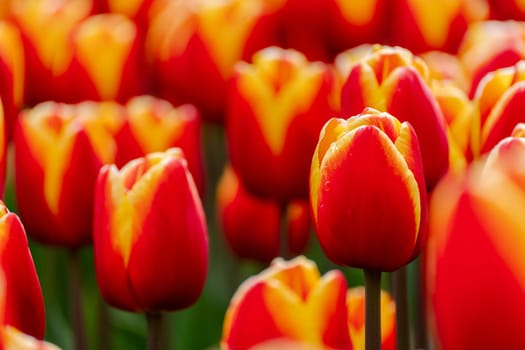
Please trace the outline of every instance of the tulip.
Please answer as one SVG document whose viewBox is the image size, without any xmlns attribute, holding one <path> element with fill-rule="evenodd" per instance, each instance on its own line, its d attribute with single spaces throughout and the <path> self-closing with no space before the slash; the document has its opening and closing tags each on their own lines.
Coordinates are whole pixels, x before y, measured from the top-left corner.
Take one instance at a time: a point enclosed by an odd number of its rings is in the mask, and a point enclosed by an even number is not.
<svg viewBox="0 0 525 350">
<path fill-rule="evenodd" d="M 365 290 L 362 286 L 358 287 L 350 288 L 347 293 L 348 323 L 350 338 L 351 338 L 354 350 L 365 350 L 364 342 L 365 320 Z M 395 302 L 387 291 L 381 291 L 380 299 L 381 319 L 381 348 L 384 350 L 396 350 L 396 309 Z"/>
<path fill-rule="evenodd" d="M 14 136 L 15 148 L 15 186 L 18 208 L 26 226 L 29 236 L 39 242 L 77 248 L 92 241 L 93 194 L 96 178 L 101 165 L 114 162 L 116 147 L 113 136 L 122 122 L 118 107 L 113 103 L 97 103 L 87 102 L 76 105 L 70 105 L 46 102 L 24 111 L 18 120 Z"/>
<path fill-rule="evenodd" d="M 45 326 L 45 317 L 44 302 L 42 292 L 29 247 L 24 227 L 16 214 L 9 212 L 4 203 L 0 201 L 0 235 L 2 239 L 0 243 L 0 269 L 1 273 L 0 298 L 0 319 L 2 325 L 10 326 L 39 339 L 44 338 Z"/>
<path fill-rule="evenodd" d="M 432 50 L 438 50 L 455 53 L 470 23 L 478 22 L 487 18 L 489 13 L 487 4 L 483 1 L 472 1 L 454 0 L 444 3 L 438 0 L 396 0 L 391 5 L 391 11 L 390 42 L 394 45 L 402 46 L 416 53 Z"/>
<path fill-rule="evenodd" d="M 206 276 L 208 259 L 207 230 L 203 209 L 194 183 L 181 150 L 177 148 L 172 148 L 163 153 L 151 153 L 128 163 L 119 171 L 115 165 L 106 165 L 101 169 L 96 185 L 94 227 L 94 248 L 96 277 L 103 297 L 110 305 L 126 310 L 152 313 L 182 309 L 195 303 L 202 291 Z"/>
<path fill-rule="evenodd" d="M 525 20 L 525 7 L 522 1 L 516 0 L 487 0 L 490 8 L 490 16 L 492 19 L 503 20 L 509 20 L 509 19 L 522 21 Z"/>
<path fill-rule="evenodd" d="M 40 340 L 23 333 L 16 329 L 12 327 L 6 326 L 1 332 L 2 343 L 0 345 L 1 348 L 7 350 L 61 350 L 57 346 L 48 342 Z"/>
<path fill-rule="evenodd" d="M 313 157 L 310 181 L 310 193 L 313 216 L 318 238 L 326 255 L 337 264 L 382 271 L 393 271 L 405 265 L 418 255 L 425 240 L 424 235 L 427 215 L 426 192 L 417 136 L 409 123 L 399 121 L 390 114 L 366 108 L 362 113 L 346 120 L 333 118 L 326 123 L 322 131 Z"/>
<path fill-rule="evenodd" d="M 128 101 L 125 106 L 126 118 L 125 122 L 115 137 L 119 145 L 116 158 L 116 165 L 120 167 L 132 159 L 140 157 L 150 153 L 164 151 L 172 147 L 180 147 L 183 151 L 191 173 L 201 194 L 204 192 L 204 174 L 201 141 L 201 118 L 199 112 L 192 105 L 183 105 L 176 108 L 167 101 L 151 96 L 144 95 L 134 97 Z"/>
<path fill-rule="evenodd" d="M 5 120 L 5 135 L 7 140 L 10 140 L 13 126 L 23 102 L 24 92 L 24 53 L 22 41 L 19 31 L 16 26 L 6 21 L 0 22 L 0 70 L 2 73 L 2 79 L 0 79 L 0 94 L 4 112 Z"/>
<path fill-rule="evenodd" d="M 430 76 L 433 81 L 435 80 L 454 83 L 458 88 L 467 93 L 469 88 L 470 82 L 467 76 L 467 74 L 463 65 L 456 55 L 447 53 L 440 51 L 429 51 L 418 56 L 426 63 L 429 70 Z"/>
<path fill-rule="evenodd" d="M 295 348 L 300 349 L 352 349 L 347 326 L 346 295 L 346 282 L 342 273 L 336 269 L 321 276 L 314 262 L 301 256 L 289 261 L 285 261 L 279 258 L 274 260 L 269 268 L 245 281 L 239 288 L 233 297 L 225 316 L 221 345 L 221 349 L 291 349 Z"/>
<path fill-rule="evenodd" d="M 525 160 L 525 139 L 510 137 L 498 142 L 483 163 L 476 162 L 465 174 L 446 177 L 438 186 L 431 200 L 430 213 L 430 233 L 426 256 L 428 296 L 431 308 L 437 341 L 443 350 L 466 349 L 520 349 L 525 347 L 521 325 L 525 320 L 525 295 L 523 287 L 524 274 L 522 261 L 525 231 L 521 223 L 525 205 L 525 172 L 522 165 Z M 493 323 L 486 320 L 498 320 Z"/>
<path fill-rule="evenodd" d="M 124 15 L 131 19 L 139 25 L 138 30 L 143 26 L 147 26 L 148 22 L 148 13 L 152 5 L 156 1 L 152 0 L 93 0 L 94 13 L 116 13 Z"/>
<path fill-rule="evenodd" d="M 366 106 L 390 113 L 400 120 L 410 122 L 417 134 L 420 143 L 427 189 L 431 190 L 435 184 L 448 169 L 449 151 L 444 118 L 438 104 L 429 87 L 430 82 L 428 68 L 423 61 L 406 50 L 398 47 L 375 46 L 370 54 L 366 55 L 357 63 L 352 66 L 341 92 L 341 104 L 342 112 L 346 115 L 354 115 L 360 113 Z"/>
<path fill-rule="evenodd" d="M 248 192 L 240 181 L 234 170 L 230 167 L 226 167 L 217 187 L 217 206 L 221 227 L 227 243 L 237 257 L 244 259 L 251 259 L 266 263 L 283 253 L 280 249 L 282 234 L 286 240 L 286 251 L 294 255 L 300 254 L 306 247 L 310 230 L 309 205 L 307 201 L 292 201 L 286 207 L 286 211 L 282 212 L 280 203 L 268 199 L 256 197 Z M 281 215 L 285 216 L 286 232 L 281 233 Z"/>
<path fill-rule="evenodd" d="M 306 198 L 308 194 L 308 173 L 312 156 L 319 133 L 324 123 L 334 111 L 334 78 L 328 67 L 320 62 L 308 62 L 300 52 L 272 47 L 259 51 L 253 58 L 253 63 L 241 62 L 237 66 L 232 82 L 226 124 L 227 142 L 232 165 L 243 183 L 249 191 L 257 195 L 285 202 L 293 198 Z"/>
</svg>

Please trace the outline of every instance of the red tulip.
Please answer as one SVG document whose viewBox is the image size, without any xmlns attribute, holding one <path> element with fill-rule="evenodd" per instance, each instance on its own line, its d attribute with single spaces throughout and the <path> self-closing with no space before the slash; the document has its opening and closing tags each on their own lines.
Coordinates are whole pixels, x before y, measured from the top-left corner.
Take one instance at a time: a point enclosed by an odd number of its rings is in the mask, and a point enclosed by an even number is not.
<svg viewBox="0 0 525 350">
<path fill-rule="evenodd" d="M 350 342 L 347 323 L 346 296 L 346 282 L 342 272 L 335 270 L 327 273 L 321 277 L 315 263 L 303 257 L 299 257 L 289 261 L 275 259 L 269 268 L 244 282 L 233 297 L 225 316 L 221 346 L 223 350 L 266 349 L 309 349 L 326 350 L 330 349 L 351 350 L 352 346 Z"/>
<path fill-rule="evenodd" d="M 163 153 L 151 153 L 145 157 L 131 161 L 119 171 L 114 164 L 102 167 L 97 181 L 95 197 L 94 240 L 95 267 L 98 284 L 104 298 L 111 305 L 125 310 L 155 312 L 181 309 L 192 305 L 200 296 L 206 277 L 208 258 L 207 231 L 203 209 L 194 183 L 180 149 L 172 148 Z"/>
<path fill-rule="evenodd" d="M 282 201 L 287 201 L 293 198 L 306 198 L 308 193 L 308 173 L 312 156 L 318 136 L 323 124 L 332 114 L 334 110 L 333 98 L 334 86 L 333 75 L 327 66 L 319 62 L 308 62 L 300 52 L 272 47 L 258 52 L 253 58 L 253 63 L 240 62 L 236 67 L 235 73 L 232 81 L 226 125 L 227 139 L 231 162 L 233 167 L 248 190 L 258 195 Z"/>
<path fill-rule="evenodd" d="M 313 216 L 318 238 L 326 255 L 337 264 L 381 271 L 393 271 L 405 265 L 418 255 L 425 241 L 427 210 L 425 183 L 418 141 L 414 130 L 407 121 L 402 123 L 388 113 L 381 113 L 372 109 L 365 109 L 362 113 L 346 120 L 334 118 L 328 121 L 322 130 L 312 162 L 310 182 L 310 194 Z"/>
<path fill-rule="evenodd" d="M 111 103 L 98 103 L 87 102 L 76 105 L 70 105 L 48 102 L 36 106 L 23 112 L 18 121 L 14 136 L 15 146 L 15 187 L 18 208 L 30 236 L 40 242 L 71 247 L 78 247 L 92 241 L 93 196 L 96 177 L 102 164 L 114 162 L 116 146 L 113 136 L 119 128 L 122 121 L 118 105 Z"/>
</svg>

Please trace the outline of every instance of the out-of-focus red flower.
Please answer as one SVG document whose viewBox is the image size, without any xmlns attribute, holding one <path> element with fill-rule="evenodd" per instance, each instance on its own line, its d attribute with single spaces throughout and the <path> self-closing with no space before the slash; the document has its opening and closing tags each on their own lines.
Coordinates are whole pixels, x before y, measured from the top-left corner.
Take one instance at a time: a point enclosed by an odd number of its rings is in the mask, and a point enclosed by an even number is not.
<svg viewBox="0 0 525 350">
<path fill-rule="evenodd" d="M 455 53 L 470 23 L 474 23 L 487 19 L 489 11 L 485 0 L 450 0 L 445 2 L 440 0 L 397 0 L 392 2 L 389 15 L 391 21 L 388 29 L 391 44 L 404 47 L 416 53 L 432 50 L 438 50 Z"/>
<path fill-rule="evenodd" d="M 452 82 L 463 91 L 467 93 L 470 86 L 470 82 L 464 67 L 462 63 L 455 54 L 446 53 L 441 51 L 429 51 L 418 55 L 426 64 L 429 70 L 431 81 L 437 80 L 448 83 L 448 82 Z"/>
<path fill-rule="evenodd" d="M 401 121 L 408 121 L 415 128 L 420 144 L 427 189 L 432 189 L 435 184 L 444 174 L 448 168 L 449 160 L 449 150 L 445 122 L 440 108 L 429 87 L 430 81 L 428 67 L 419 57 L 415 56 L 409 51 L 398 47 L 374 46 L 371 52 L 365 55 L 355 64 L 350 67 L 350 71 L 341 91 L 341 107 L 343 115 L 355 115 L 359 113 L 366 107 L 371 107 L 381 111 L 389 112 Z"/>
<path fill-rule="evenodd" d="M 131 98 L 125 106 L 126 120 L 121 129 L 117 134 L 118 150 L 116 160 L 116 164 L 119 168 L 132 159 L 143 156 L 148 153 L 164 151 L 172 147 L 180 147 L 183 151 L 190 171 L 201 194 L 204 192 L 204 173 L 201 140 L 201 116 L 195 107 L 191 105 L 184 105 L 176 107 L 164 100 L 148 95 L 143 95 Z"/>
<path fill-rule="evenodd" d="M 43 295 L 33 261 L 24 228 L 17 215 L 9 212 L 4 203 L 0 201 L 0 273 L 1 277 L 0 292 L 0 318 L 2 326 L 10 326 L 39 339 L 44 338 L 45 326 L 45 315 Z"/>
<path fill-rule="evenodd" d="M 343 274 L 339 270 L 330 271 L 321 277 L 314 262 L 301 256 L 289 261 L 275 259 L 269 268 L 259 274 L 248 279 L 241 285 L 233 297 L 225 316 L 221 346 L 223 350 L 266 349 L 342 349 L 351 350 L 352 346 L 350 341 L 347 322 L 346 295 L 347 285 Z"/>
<path fill-rule="evenodd" d="M 237 64 L 231 87 L 226 125 L 228 147 L 232 165 L 243 183 L 249 191 L 260 196 L 271 198 L 281 201 L 287 201 L 293 198 L 306 198 L 308 194 L 308 175 L 312 156 L 318 136 L 324 122 L 330 118 L 334 110 L 334 75 L 327 65 L 320 62 L 310 62 L 298 51 L 271 47 L 260 51 L 253 58 L 253 63 L 241 62 Z"/>
<path fill-rule="evenodd" d="M 19 31 L 15 25 L 5 21 L 0 21 L 0 93 L 5 119 L 5 132 L 6 140 L 11 139 L 13 125 L 16 118 L 23 103 L 24 93 L 24 53 L 22 41 Z"/>
<path fill-rule="evenodd" d="M 116 151 L 116 145 L 113 136 L 122 123 L 122 117 L 118 112 L 120 107 L 114 103 L 102 103 L 86 102 L 76 105 L 70 105 L 47 102 L 22 112 L 17 122 L 14 138 L 15 146 L 15 187 L 18 208 L 29 235 L 35 240 L 46 243 L 71 247 L 78 247 L 91 241 L 94 186 L 99 169 L 106 163 L 113 163 Z"/>
<path fill-rule="evenodd" d="M 306 247 L 310 231 L 310 225 L 309 204 L 307 200 L 289 202 L 284 209 L 280 203 L 269 199 L 257 197 L 247 191 L 231 167 L 226 167 L 222 175 L 217 188 L 217 202 L 218 214 L 223 232 L 228 245 L 239 258 L 250 259 L 266 263 L 270 261 L 281 253 L 280 248 L 281 234 L 285 234 L 287 239 L 287 251 L 293 255 L 299 255 Z M 286 225 L 286 232 L 282 233 L 281 217 L 285 215 Z"/>
<path fill-rule="evenodd" d="M 522 112 L 525 105 L 523 101 L 525 97 L 525 61 L 519 61 L 516 65 L 509 67 L 498 69 L 487 74 L 479 84 L 475 95 L 474 102 L 477 108 L 472 130 L 472 149 L 475 157 L 488 152 L 501 140 L 506 137 L 510 136 L 516 124 L 520 122 L 525 122 L 525 117 Z"/>
<path fill-rule="evenodd" d="M 364 287 L 355 287 L 349 289 L 347 293 L 348 323 L 349 331 L 354 350 L 365 350 L 365 291 Z M 396 350 L 396 309 L 395 302 L 387 291 L 381 291 L 380 298 L 381 326 L 381 346 L 382 350 Z"/>
<path fill-rule="evenodd" d="M 172 148 L 163 153 L 151 153 L 128 163 L 119 171 L 115 165 L 107 165 L 101 169 L 97 182 L 95 197 L 94 238 L 95 269 L 99 287 L 105 300 L 111 305 L 125 310 L 155 312 L 181 309 L 192 305 L 200 296 L 206 278 L 208 259 L 207 228 L 203 209 L 197 190 L 180 149 Z"/>
<path fill-rule="evenodd" d="M 418 255 L 426 239 L 427 205 L 425 183 L 418 141 L 414 130 L 407 121 L 402 123 L 390 114 L 366 108 L 362 113 L 347 120 L 335 118 L 328 121 L 322 130 L 312 162 L 310 182 L 310 195 L 314 222 L 320 243 L 326 255 L 337 264 L 381 271 L 393 271 L 405 265 Z"/>
<path fill-rule="evenodd" d="M 487 0 L 490 7 L 490 18 L 498 20 L 509 20 L 509 19 L 522 21 L 525 20 L 525 5 L 523 1 L 517 0 Z"/>
<path fill-rule="evenodd" d="M 474 23 L 470 25 L 459 47 L 457 55 L 464 67 L 470 82 L 469 93 L 469 97 L 473 97 L 482 78 L 488 73 L 497 69 L 506 67 L 514 64 L 525 57 L 525 23 L 513 21 L 486 21 L 484 22 Z"/>
<path fill-rule="evenodd" d="M 448 176 L 437 186 L 431 201 L 430 212 L 430 233 L 426 255 L 428 297 L 431 307 L 437 341 L 442 350 L 479 349 L 520 349 L 525 347 L 521 324 L 525 323 L 525 294 L 524 290 L 525 272 L 522 261 L 525 244 L 525 232 L 522 220 L 525 204 L 525 139 L 510 137 L 499 142 L 489 154 L 484 164 L 473 164 L 465 174 Z M 498 320 L 493 323 L 486 320 Z"/>
</svg>

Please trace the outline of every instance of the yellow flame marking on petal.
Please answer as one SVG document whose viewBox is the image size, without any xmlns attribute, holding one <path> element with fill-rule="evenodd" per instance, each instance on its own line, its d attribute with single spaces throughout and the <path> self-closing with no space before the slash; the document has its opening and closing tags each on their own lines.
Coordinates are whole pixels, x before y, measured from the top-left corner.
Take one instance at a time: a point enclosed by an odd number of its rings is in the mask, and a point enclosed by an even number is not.
<svg viewBox="0 0 525 350">
<path fill-rule="evenodd" d="M 116 98 L 121 82 L 125 63 L 129 56 L 136 34 L 136 29 L 134 24 L 123 15 L 111 14 L 105 14 L 103 15 L 91 16 L 79 25 L 73 40 L 77 50 L 79 60 L 89 73 L 102 99 L 112 99 Z"/>
<path fill-rule="evenodd" d="M 372 18 L 375 12 L 377 5 L 378 0 L 355 1 L 341 0 L 335 0 L 344 17 L 351 23 L 355 25 L 366 25 Z"/>
<path fill-rule="evenodd" d="M 421 31 L 421 33 L 427 42 L 434 47 L 441 47 L 446 42 L 450 26 L 455 17 L 459 12 L 461 1 L 455 0 L 429 1 L 417 0 L 408 0 L 409 5 L 413 10 L 414 19 Z"/>
<path fill-rule="evenodd" d="M 146 0 L 110 0 L 108 1 L 110 12 L 113 13 L 118 13 L 123 14 L 130 18 L 136 16 L 141 4 Z"/>
<path fill-rule="evenodd" d="M 236 69 L 239 76 L 238 87 L 240 93 L 252 107 L 268 145 L 274 154 L 280 154 L 283 150 L 285 138 L 290 124 L 295 116 L 308 110 L 321 84 L 325 66 L 319 62 L 309 63 L 301 53 L 290 50 L 286 51 L 273 47 L 259 52 L 253 59 L 253 65 L 242 62 L 237 65 Z"/>
<path fill-rule="evenodd" d="M 21 106 L 22 102 L 24 90 L 24 53 L 21 38 L 19 32 L 16 27 L 6 22 L 0 22 L 0 56 L 7 62 L 13 73 L 13 89 L 14 101 L 17 106 Z"/>
</svg>

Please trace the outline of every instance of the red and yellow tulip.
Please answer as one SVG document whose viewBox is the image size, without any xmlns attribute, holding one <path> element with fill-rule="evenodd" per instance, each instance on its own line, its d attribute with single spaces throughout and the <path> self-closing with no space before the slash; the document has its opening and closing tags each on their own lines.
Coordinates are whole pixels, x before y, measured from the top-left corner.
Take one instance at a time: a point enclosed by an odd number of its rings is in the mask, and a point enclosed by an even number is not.
<svg viewBox="0 0 525 350">
<path fill-rule="evenodd" d="M 308 194 L 308 173 L 312 156 L 318 136 L 323 124 L 334 112 L 334 77 L 328 66 L 320 62 L 310 62 L 298 51 L 271 47 L 260 51 L 253 58 L 253 63 L 241 62 L 237 64 L 232 82 L 226 124 L 227 139 L 231 163 L 244 185 L 252 193 L 281 201 L 287 201 L 293 198 L 306 198 Z"/>
<path fill-rule="evenodd" d="M 320 243 L 326 255 L 337 264 L 381 271 L 393 271 L 405 265 L 418 255 L 425 241 L 425 227 L 427 220 L 427 207 L 425 183 L 417 135 L 408 122 L 402 123 L 390 114 L 366 108 L 362 113 L 346 120 L 333 118 L 326 123 L 322 131 L 313 157 L 310 180 L 310 195 L 314 222 Z"/>
<path fill-rule="evenodd" d="M 283 212 L 282 204 L 272 200 L 257 197 L 247 191 L 231 167 L 226 167 L 222 175 L 217 188 L 217 208 L 222 230 L 224 234 L 226 241 L 232 250 L 239 258 L 256 260 L 262 262 L 268 262 L 280 255 L 281 234 L 286 234 L 287 243 L 286 248 L 287 252 L 296 255 L 304 251 L 310 232 L 310 224 L 309 205 L 307 201 L 293 201 L 287 204 Z M 283 214 L 286 218 L 286 232 L 282 233 L 281 222 Z"/>
<path fill-rule="evenodd" d="M 194 303 L 200 295 L 206 278 L 208 258 L 207 229 L 203 210 L 197 190 L 180 149 L 172 148 L 163 153 L 151 153 L 128 163 L 119 171 L 114 164 L 102 167 L 97 181 L 95 197 L 94 240 L 95 268 L 98 284 L 104 298 L 111 305 L 125 310 L 155 312 L 183 309 Z"/>
<path fill-rule="evenodd" d="M 120 107 L 114 103 L 102 103 L 86 102 L 76 105 L 70 105 L 46 102 L 24 111 L 20 116 L 14 135 L 15 149 L 15 187 L 18 208 L 30 237 L 40 242 L 71 247 L 78 247 L 92 241 L 93 194 L 97 174 L 104 163 L 113 163 L 116 152 L 116 144 L 113 136 L 122 123 L 122 117 L 118 112 Z"/>
<path fill-rule="evenodd" d="M 355 64 L 350 67 L 350 71 L 341 91 L 341 107 L 344 115 L 354 115 L 359 113 L 366 107 L 371 107 L 381 111 L 388 112 L 400 120 L 410 122 L 419 138 L 427 187 L 429 191 L 447 170 L 449 162 L 449 150 L 445 122 L 442 112 L 429 86 L 430 82 L 428 67 L 419 57 L 413 55 L 410 51 L 398 47 L 374 46 L 370 53 L 366 54 Z"/>
<path fill-rule="evenodd" d="M 233 297 L 225 316 L 221 346 L 223 350 L 266 349 L 309 349 L 326 350 L 331 349 L 352 350 L 347 323 L 346 294 L 347 285 L 343 274 L 336 269 L 321 276 L 314 262 L 301 256 L 289 261 L 275 259 L 269 268 L 244 282 Z"/>
</svg>

